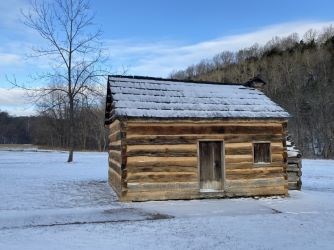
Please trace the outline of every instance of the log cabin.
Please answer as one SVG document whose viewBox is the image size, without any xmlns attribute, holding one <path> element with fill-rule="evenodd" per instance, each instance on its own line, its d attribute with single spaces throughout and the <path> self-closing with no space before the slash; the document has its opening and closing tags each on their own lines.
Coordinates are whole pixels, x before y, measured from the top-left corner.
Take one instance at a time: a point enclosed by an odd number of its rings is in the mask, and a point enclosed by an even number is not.
<svg viewBox="0 0 334 250">
<path fill-rule="evenodd" d="M 236 197 L 283 195 L 288 193 L 286 139 L 288 113 L 260 91 L 265 82 L 256 77 L 244 84 L 186 81 L 158 78 L 134 76 L 108 76 L 105 123 L 109 130 L 109 182 L 121 201 L 134 201 Z"/>
</svg>

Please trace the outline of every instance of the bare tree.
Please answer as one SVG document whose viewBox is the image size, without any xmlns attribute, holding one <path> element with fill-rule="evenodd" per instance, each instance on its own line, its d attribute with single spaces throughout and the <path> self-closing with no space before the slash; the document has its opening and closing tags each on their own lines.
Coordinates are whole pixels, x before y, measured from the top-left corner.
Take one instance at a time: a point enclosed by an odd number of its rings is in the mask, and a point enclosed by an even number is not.
<svg viewBox="0 0 334 250">
<path fill-rule="evenodd" d="M 51 95 L 56 92 L 61 93 L 66 97 L 66 102 L 68 107 L 69 141 L 69 151 L 68 162 L 73 162 L 73 153 L 75 145 L 75 105 L 81 98 L 85 98 L 89 95 L 99 95 L 96 85 L 106 72 L 101 67 L 104 58 L 101 44 L 100 42 L 101 34 L 100 30 L 95 28 L 93 22 L 94 17 L 91 13 L 88 0 L 60 0 L 48 1 L 43 0 L 31 2 L 31 11 L 23 13 L 25 25 L 36 31 L 47 44 L 43 47 L 33 48 L 33 56 L 42 56 L 46 57 L 53 62 L 52 69 L 48 72 L 38 76 L 40 80 L 48 81 L 51 84 L 47 87 L 38 89 L 35 93 L 35 97 L 39 98 Z"/>
</svg>

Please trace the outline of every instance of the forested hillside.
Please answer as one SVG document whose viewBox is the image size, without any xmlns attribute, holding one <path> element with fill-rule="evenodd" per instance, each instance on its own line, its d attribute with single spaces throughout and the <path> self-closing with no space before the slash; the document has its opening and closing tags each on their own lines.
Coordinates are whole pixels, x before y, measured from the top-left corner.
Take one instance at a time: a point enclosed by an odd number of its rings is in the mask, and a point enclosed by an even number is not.
<svg viewBox="0 0 334 250">
<path fill-rule="evenodd" d="M 171 78 L 181 79 L 206 80 L 224 82 L 238 82 L 242 83 L 257 75 L 268 83 L 265 88 L 265 93 L 287 110 L 292 116 L 289 125 L 289 132 L 293 137 L 297 145 L 307 157 L 313 157 L 334 158 L 334 27 L 329 27 L 320 32 L 309 30 L 301 39 L 296 33 L 284 38 L 275 37 L 264 46 L 255 45 L 249 48 L 240 50 L 236 52 L 224 51 L 210 59 L 204 60 L 183 70 L 171 73 Z"/>
</svg>

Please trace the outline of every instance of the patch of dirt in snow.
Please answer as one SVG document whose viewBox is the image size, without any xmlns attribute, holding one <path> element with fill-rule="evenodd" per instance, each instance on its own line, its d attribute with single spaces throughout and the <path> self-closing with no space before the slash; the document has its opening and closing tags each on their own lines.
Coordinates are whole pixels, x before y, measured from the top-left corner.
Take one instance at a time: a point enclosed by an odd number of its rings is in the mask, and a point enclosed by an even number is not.
<svg viewBox="0 0 334 250">
<path fill-rule="evenodd" d="M 121 206 L 123 204 L 115 204 L 113 208 L 108 207 L 94 208 L 63 209 L 35 210 L 31 211 L 0 214 L 0 230 L 17 229 L 40 227 L 66 226 L 71 225 L 94 224 L 116 223 L 137 221 L 154 220 L 169 219 L 173 218 L 172 216 L 156 213 L 152 213 L 139 209 Z"/>
</svg>

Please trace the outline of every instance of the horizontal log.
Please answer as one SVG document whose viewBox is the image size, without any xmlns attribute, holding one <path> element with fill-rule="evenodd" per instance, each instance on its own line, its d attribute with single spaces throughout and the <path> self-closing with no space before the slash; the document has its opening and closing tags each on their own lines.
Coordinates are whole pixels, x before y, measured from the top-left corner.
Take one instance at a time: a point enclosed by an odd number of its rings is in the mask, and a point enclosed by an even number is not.
<svg viewBox="0 0 334 250">
<path fill-rule="evenodd" d="M 262 168 L 257 168 L 237 169 L 227 169 L 225 172 L 226 179 L 230 180 L 245 179 L 249 179 L 268 178 L 283 177 L 283 168 L 281 167 L 264 167 Z"/>
<path fill-rule="evenodd" d="M 253 150 L 253 146 L 251 142 L 243 142 L 241 143 L 224 143 L 225 153 L 225 155 L 244 155 L 249 154 L 247 155 L 252 155 Z"/>
<path fill-rule="evenodd" d="M 146 157 L 142 156 L 144 157 L 128 157 L 127 160 L 127 166 L 128 168 L 135 167 L 143 167 L 148 166 L 155 167 L 176 166 L 181 166 L 188 167 L 197 166 L 197 157 Z"/>
<path fill-rule="evenodd" d="M 284 148 L 283 145 L 282 141 L 278 142 L 271 142 L 271 146 L 272 148 L 275 147 Z"/>
<path fill-rule="evenodd" d="M 156 156 L 173 157 L 184 156 L 186 157 L 197 156 L 197 145 L 195 144 L 184 144 L 186 145 L 181 144 L 177 145 L 133 145 L 127 146 L 127 156 Z"/>
<path fill-rule="evenodd" d="M 122 145 L 120 144 L 112 144 L 114 145 L 110 144 L 109 143 L 109 148 L 108 146 L 109 151 L 121 151 L 122 149 Z"/>
<path fill-rule="evenodd" d="M 196 144 L 186 145 L 179 144 L 173 145 L 167 144 L 169 145 L 140 145 L 128 146 L 127 151 L 128 152 L 136 151 L 140 150 L 153 151 L 159 151 L 163 152 L 168 151 L 187 151 L 192 152 L 197 150 L 197 146 Z"/>
<path fill-rule="evenodd" d="M 122 156 L 120 151 L 112 150 L 108 151 L 109 154 L 109 158 L 110 158 L 119 163 L 122 164 Z"/>
<path fill-rule="evenodd" d="M 112 132 L 110 133 L 113 133 L 120 130 L 120 121 L 118 120 L 113 121 L 109 126 L 109 130 Z"/>
<path fill-rule="evenodd" d="M 233 163 L 225 163 L 225 168 L 228 169 L 236 169 L 253 168 L 270 167 L 276 167 L 280 168 L 285 166 L 284 165 L 281 160 L 277 162 L 273 162 L 266 164 L 254 164 L 253 162 L 249 162 Z"/>
<path fill-rule="evenodd" d="M 172 165 L 158 166 L 153 166 L 148 165 L 144 166 L 127 166 L 127 169 L 128 173 L 133 173 L 152 172 L 197 172 L 198 170 L 197 165 L 189 166 L 176 166 Z"/>
<path fill-rule="evenodd" d="M 257 196 L 280 195 L 287 195 L 287 191 L 284 187 L 278 186 L 271 187 L 249 188 L 245 189 L 233 190 L 222 192 L 207 192 L 201 193 L 198 189 L 190 190 L 185 190 L 177 191 L 179 190 L 171 191 L 146 191 L 142 192 L 130 191 L 125 195 L 121 197 L 121 201 L 138 201 L 161 200 L 166 200 L 187 199 L 210 198 L 234 197 L 245 196 Z"/>
<path fill-rule="evenodd" d="M 127 155 L 127 156 L 131 157 L 136 156 L 140 156 L 157 157 L 193 157 L 197 156 L 197 152 L 181 152 L 183 151 L 175 152 L 168 151 L 166 152 L 147 152 L 144 151 L 136 153 L 132 152 Z"/>
<path fill-rule="evenodd" d="M 269 134 L 267 135 L 276 134 L 283 134 L 282 126 L 278 125 L 265 126 L 243 125 L 228 125 L 224 124 L 214 125 L 205 125 L 195 126 L 191 124 L 177 125 L 155 125 L 140 124 L 135 125 L 130 123 L 127 128 L 127 132 L 130 134 L 145 135 L 167 135 L 190 134 Z"/>
<path fill-rule="evenodd" d="M 125 134 L 124 132 L 116 131 L 112 133 L 108 136 L 110 142 L 115 142 L 120 140 L 125 139 Z"/>
<path fill-rule="evenodd" d="M 246 163 L 253 164 L 253 156 L 251 155 L 226 155 L 225 158 L 225 162 L 226 164 L 233 163 Z"/>
<path fill-rule="evenodd" d="M 249 147 L 232 148 L 230 148 L 226 147 L 225 149 L 225 153 L 226 157 L 228 155 L 251 155 L 253 154 L 253 150 L 252 146 Z"/>
<path fill-rule="evenodd" d="M 256 140 L 257 141 L 269 141 L 279 143 L 284 139 L 281 134 L 260 135 L 252 134 L 207 134 L 197 135 L 191 134 L 169 135 L 142 135 L 127 133 L 126 138 L 127 145 L 149 145 L 180 144 L 196 144 L 198 141 L 203 139 L 208 140 L 224 140 L 225 143 L 230 143 L 247 142 L 251 143 Z"/>
<path fill-rule="evenodd" d="M 287 188 L 286 188 L 282 185 L 274 185 L 276 186 L 256 187 L 249 187 L 245 188 L 237 187 L 231 187 L 227 189 L 226 190 L 226 196 L 230 197 L 243 196 L 262 196 L 281 195 L 287 195 Z"/>
<path fill-rule="evenodd" d="M 128 183 L 128 190 L 131 191 L 141 191 L 139 192 L 148 191 L 160 191 L 177 190 L 185 192 L 190 189 L 191 190 L 199 189 L 199 185 L 198 182 L 169 182 L 167 183 Z"/>
<path fill-rule="evenodd" d="M 267 173 L 261 172 L 257 172 L 246 174 L 227 174 L 226 177 L 227 180 L 244 180 L 260 178 L 276 178 L 283 177 L 283 171 L 279 171 L 275 172 L 271 172 Z"/>
<path fill-rule="evenodd" d="M 292 173 L 288 173 L 288 181 L 291 182 L 299 181 L 300 180 L 300 176 L 296 175 L 298 174 Z"/>
<path fill-rule="evenodd" d="M 252 143 L 250 142 L 241 142 L 237 143 L 225 143 L 224 145 L 225 149 L 243 148 L 248 148 L 248 147 L 252 148 Z"/>
<path fill-rule="evenodd" d="M 148 182 L 193 182 L 197 181 L 198 176 L 197 172 L 147 172 L 143 173 L 128 173 L 127 178 L 128 183 L 135 182 L 141 182 L 139 183 Z"/>
<path fill-rule="evenodd" d="M 283 154 L 281 153 L 279 154 L 273 154 L 272 153 L 271 158 L 273 162 L 279 161 L 282 161 L 283 163 Z"/>
<path fill-rule="evenodd" d="M 111 158 L 109 158 L 109 167 L 111 168 L 121 176 L 122 174 L 121 164 L 113 159 Z"/>
<path fill-rule="evenodd" d="M 296 181 L 298 182 L 288 182 L 288 189 L 291 190 L 301 190 L 301 188 L 302 184 L 301 181 Z"/>
<path fill-rule="evenodd" d="M 271 152 L 274 153 L 283 153 L 284 151 L 284 147 L 281 145 L 275 146 L 277 145 L 272 145 L 275 143 L 272 143 L 271 146 Z"/>
<path fill-rule="evenodd" d="M 238 180 L 226 180 L 225 183 L 225 187 L 226 189 L 235 188 L 252 188 L 261 187 L 281 185 L 284 186 L 285 182 L 284 178 L 282 177 L 277 177 L 273 178 L 260 178 L 256 179 Z"/>
<path fill-rule="evenodd" d="M 265 166 L 267 167 L 254 167 L 238 169 L 226 169 L 226 174 L 246 174 L 255 173 L 260 173 L 279 172 L 283 171 L 283 167 L 281 166 L 273 166 L 275 167 L 269 166 Z"/>
<path fill-rule="evenodd" d="M 120 197 L 121 201 L 139 201 L 160 200 L 167 200 L 188 199 L 195 199 L 200 197 L 200 195 L 198 189 L 193 189 L 195 190 L 185 190 L 177 191 L 179 190 L 167 191 L 146 191 L 142 192 L 128 191 L 125 196 Z"/>
<path fill-rule="evenodd" d="M 121 140 L 116 140 L 118 141 L 111 141 L 109 142 L 109 146 L 119 146 L 123 143 L 122 142 Z"/>
<path fill-rule="evenodd" d="M 294 168 L 288 167 L 287 170 L 288 173 L 293 172 L 291 173 L 296 173 L 300 174 L 301 177 L 301 172 L 302 172 L 300 168 Z"/>
<path fill-rule="evenodd" d="M 225 163 L 225 168 L 228 169 L 241 169 L 254 167 L 254 166 L 253 162 L 244 162 L 240 163 Z"/>
</svg>

